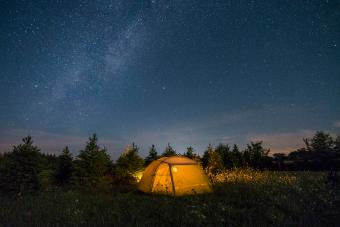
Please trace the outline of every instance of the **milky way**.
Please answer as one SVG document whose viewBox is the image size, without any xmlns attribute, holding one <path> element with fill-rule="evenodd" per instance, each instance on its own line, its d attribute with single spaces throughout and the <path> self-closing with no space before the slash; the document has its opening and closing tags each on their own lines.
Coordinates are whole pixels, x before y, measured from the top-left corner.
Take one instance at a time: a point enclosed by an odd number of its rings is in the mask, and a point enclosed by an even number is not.
<svg viewBox="0 0 340 227">
<path fill-rule="evenodd" d="M 113 156 L 117 156 L 125 145 L 134 141 L 142 147 L 142 154 L 153 142 L 161 151 L 169 141 L 181 153 L 186 146 L 192 145 L 198 152 L 202 152 L 209 143 L 216 144 L 220 142 L 244 144 L 250 141 L 263 139 L 274 151 L 287 151 L 301 145 L 302 137 L 310 136 L 315 130 L 324 130 L 333 133 L 339 133 L 340 109 L 340 53 L 339 49 L 340 31 L 339 3 L 332 1 L 285 2 L 225 1 L 160 0 L 144 1 L 111 0 L 95 1 L 61 1 L 1 1 L 0 60 L 1 67 L 0 78 L 0 148 L 2 152 L 18 142 L 23 135 L 32 134 L 38 144 L 47 152 L 59 152 L 63 146 L 70 145 L 75 153 L 81 148 L 89 134 L 95 131 Z"/>
</svg>

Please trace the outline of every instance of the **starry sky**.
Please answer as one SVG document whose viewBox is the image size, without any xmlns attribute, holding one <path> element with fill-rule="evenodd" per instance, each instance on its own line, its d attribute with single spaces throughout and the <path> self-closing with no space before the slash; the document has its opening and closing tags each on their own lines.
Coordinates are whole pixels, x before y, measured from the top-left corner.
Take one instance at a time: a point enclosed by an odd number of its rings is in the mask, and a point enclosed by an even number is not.
<svg viewBox="0 0 340 227">
<path fill-rule="evenodd" d="M 127 144 L 135 141 L 141 148 L 141 154 L 145 155 L 149 146 L 154 143 L 161 153 L 168 142 L 179 152 L 184 152 L 186 146 L 193 146 L 197 152 L 202 153 L 209 143 L 216 145 L 220 142 L 232 144 L 236 143 L 243 147 L 251 140 L 262 140 L 274 152 L 286 152 L 302 146 L 302 138 L 311 136 L 318 129 L 334 134 L 340 133 L 340 1 L 242 1 L 147 0 L 143 1 L 129 0 L 61 0 L 47 1 L 1 0 L 0 5 L 0 151 L 8 151 L 12 145 L 20 143 L 22 137 L 30 134 L 45 153 L 59 153 L 67 144 L 75 154 L 84 146 L 88 136 L 94 132 L 98 134 L 100 144 L 107 147 L 110 154 L 116 158 Z"/>
</svg>

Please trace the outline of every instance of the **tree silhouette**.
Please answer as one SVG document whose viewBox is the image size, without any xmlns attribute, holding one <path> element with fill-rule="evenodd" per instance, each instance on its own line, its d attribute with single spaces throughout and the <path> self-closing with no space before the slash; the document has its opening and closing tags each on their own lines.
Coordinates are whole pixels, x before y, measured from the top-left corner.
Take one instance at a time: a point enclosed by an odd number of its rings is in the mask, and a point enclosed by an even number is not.
<svg viewBox="0 0 340 227">
<path fill-rule="evenodd" d="M 223 161 L 220 154 L 214 150 L 214 149 L 209 143 L 209 145 L 202 158 L 202 164 L 205 169 L 208 173 L 210 175 L 215 175 L 223 170 L 224 166 L 223 165 Z"/>
<path fill-rule="evenodd" d="M 73 163 L 73 159 L 71 154 L 67 146 L 66 146 L 62 152 L 62 153 L 58 158 L 57 162 L 57 166 L 55 176 L 55 180 L 57 184 L 63 186 L 71 183 L 71 181 L 73 174 L 74 168 Z"/>
<path fill-rule="evenodd" d="M 154 144 L 152 144 L 152 146 L 150 148 L 148 156 L 144 159 L 144 164 L 145 166 L 149 165 L 152 161 L 157 160 L 159 157 Z"/>
<path fill-rule="evenodd" d="M 246 158 L 250 158 L 250 166 L 253 168 L 258 169 L 262 169 L 270 166 L 271 161 L 268 155 L 270 151 L 269 149 L 264 149 L 262 145 L 263 142 L 261 141 L 257 141 L 259 142 L 252 142 L 249 144 L 247 144 L 247 147 L 245 151 L 246 154 L 250 156 Z"/>
<path fill-rule="evenodd" d="M 127 146 L 122 154 L 118 159 L 116 163 L 116 167 L 119 175 L 124 176 L 128 175 L 131 176 L 138 171 L 142 169 L 144 164 L 144 160 L 138 155 L 139 148 L 133 143 L 132 146 Z"/>
<path fill-rule="evenodd" d="M 99 141 L 95 133 L 89 139 L 86 146 L 84 150 L 81 150 L 76 161 L 76 167 L 78 182 L 82 185 L 86 186 L 95 187 L 103 181 L 105 175 L 108 173 L 111 162 L 108 154 L 105 148 L 103 149 L 99 147 L 97 143 Z"/>
<path fill-rule="evenodd" d="M 169 142 L 167 146 L 168 147 L 166 147 L 164 152 L 162 153 L 162 157 L 168 157 L 175 156 L 177 155 L 176 151 L 171 147 L 173 146 L 170 146 Z"/>
<path fill-rule="evenodd" d="M 194 150 L 192 146 L 188 146 L 190 147 L 187 147 L 187 150 L 184 154 L 184 156 L 189 157 L 187 158 L 194 159 L 195 157 Z"/>
<path fill-rule="evenodd" d="M 223 167 L 227 169 L 229 168 L 229 169 L 233 166 L 231 158 L 231 153 L 230 148 L 228 144 L 224 144 L 221 143 L 216 147 L 215 151 L 221 156 L 223 164 Z"/>
<path fill-rule="evenodd" d="M 242 167 L 251 167 L 251 150 L 247 149 L 245 149 L 242 153 Z"/>
<path fill-rule="evenodd" d="M 339 135 L 333 139 L 329 134 L 322 131 L 317 131 L 312 138 L 304 138 L 303 140 L 305 144 L 305 148 L 300 148 L 294 151 L 289 153 L 288 159 L 294 162 L 295 166 L 300 170 L 322 170 L 339 169 L 340 163 L 340 140 Z"/>
<path fill-rule="evenodd" d="M 36 146 L 33 146 L 33 141 L 30 135 L 22 139 L 23 143 L 17 146 L 14 146 L 12 151 L 8 153 L 5 153 L 3 159 L 0 170 L 0 191 L 7 193 L 15 193 L 34 192 L 40 189 L 40 184 L 39 173 L 41 172 L 43 163 L 40 151 Z"/>
<path fill-rule="evenodd" d="M 235 168 L 241 167 L 242 163 L 242 155 L 237 145 L 235 144 L 234 143 L 231 153 L 231 158 L 232 166 Z"/>
<path fill-rule="evenodd" d="M 330 152 L 332 149 L 333 141 L 332 137 L 328 134 L 321 131 L 317 131 L 315 135 L 314 135 L 312 139 L 304 139 L 305 144 L 308 151 L 310 151 L 315 154 L 319 154 L 326 153 Z"/>
</svg>

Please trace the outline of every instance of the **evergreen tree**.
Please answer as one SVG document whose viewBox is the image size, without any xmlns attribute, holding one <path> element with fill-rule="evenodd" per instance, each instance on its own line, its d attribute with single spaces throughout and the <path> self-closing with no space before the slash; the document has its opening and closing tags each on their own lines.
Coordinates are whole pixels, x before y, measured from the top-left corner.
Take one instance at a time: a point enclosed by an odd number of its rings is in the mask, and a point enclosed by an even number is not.
<svg viewBox="0 0 340 227">
<path fill-rule="evenodd" d="M 235 144 L 234 143 L 231 153 L 231 161 L 234 168 L 236 168 L 241 167 L 242 163 L 242 155 L 237 145 Z"/>
<path fill-rule="evenodd" d="M 319 153 L 318 154 L 330 152 L 332 149 L 333 141 L 332 137 L 328 134 L 321 131 L 317 131 L 315 135 L 314 135 L 312 139 L 304 139 L 304 141 L 306 145 L 307 150 L 308 150 L 314 153 L 315 154 Z"/>
<path fill-rule="evenodd" d="M 167 148 L 166 146 L 164 153 L 163 151 L 162 157 L 167 157 L 176 156 L 177 154 L 175 150 L 171 147 L 169 143 L 168 142 Z"/>
<path fill-rule="evenodd" d="M 187 146 L 187 150 L 184 154 L 184 156 L 189 157 L 187 158 L 194 159 L 195 157 L 194 151 L 193 147 L 189 146 L 188 148 Z"/>
<path fill-rule="evenodd" d="M 242 153 L 242 167 L 251 167 L 251 151 L 249 149 L 245 149 Z"/>
<path fill-rule="evenodd" d="M 56 170 L 57 164 L 57 158 L 55 154 L 46 154 L 42 153 L 41 155 L 43 159 L 43 167 L 45 170 L 49 170 L 54 172 Z"/>
<path fill-rule="evenodd" d="M 206 151 L 204 152 L 201 160 L 202 162 L 202 167 L 205 169 L 207 169 L 208 166 L 209 156 L 210 151 L 214 149 L 212 148 L 211 144 L 209 144 Z"/>
<path fill-rule="evenodd" d="M 71 183 L 71 181 L 73 174 L 74 168 L 73 163 L 73 159 L 71 154 L 67 146 L 66 146 L 62 152 L 62 153 L 58 158 L 57 162 L 57 166 L 55 174 L 55 180 L 57 184 L 63 186 Z"/>
<path fill-rule="evenodd" d="M 40 174 L 39 175 L 41 185 L 41 189 L 46 189 L 54 184 L 54 175 L 56 170 L 57 164 L 57 158 L 55 154 L 46 154 L 42 153 L 41 155 L 42 161 L 42 170 Z"/>
<path fill-rule="evenodd" d="M 233 166 L 231 158 L 231 153 L 230 148 L 228 144 L 224 144 L 220 143 L 216 148 L 215 151 L 220 155 L 222 159 L 224 169 L 225 168 L 231 168 Z"/>
<path fill-rule="evenodd" d="M 104 178 L 109 171 L 111 163 L 109 156 L 105 148 L 103 149 L 99 147 L 97 143 L 98 139 L 95 133 L 89 139 L 86 146 L 84 150 L 81 150 L 76 161 L 76 167 L 78 182 L 82 185 L 93 187 L 95 187 L 103 182 Z"/>
<path fill-rule="evenodd" d="M 223 161 L 220 154 L 214 150 L 210 143 L 202 158 L 202 164 L 205 169 L 208 173 L 209 174 L 215 175 L 223 170 Z"/>
<path fill-rule="evenodd" d="M 152 161 L 157 160 L 159 158 L 158 155 L 157 151 L 156 150 L 155 145 L 152 145 L 150 148 L 148 156 L 144 159 L 144 164 L 145 166 L 149 165 Z"/>
<path fill-rule="evenodd" d="M 258 169 L 262 169 L 268 167 L 269 167 L 269 162 L 271 162 L 270 157 L 269 159 L 268 155 L 270 151 L 269 149 L 264 149 L 262 145 L 263 142 L 261 141 L 257 142 L 251 142 L 251 144 L 247 144 L 247 147 L 245 152 L 250 155 L 250 166 L 253 168 Z"/>
<path fill-rule="evenodd" d="M 304 139 L 305 144 L 307 149 L 309 152 L 309 159 L 313 160 L 314 161 L 319 162 L 319 165 L 327 165 L 331 162 L 335 155 L 333 151 L 333 145 L 334 145 L 332 137 L 328 134 L 321 131 L 317 131 L 313 138 L 309 139 Z"/>
<path fill-rule="evenodd" d="M 138 154 L 139 149 L 133 142 L 132 146 L 128 145 L 122 154 L 118 159 L 116 163 L 116 167 L 119 175 L 124 176 L 131 176 L 135 173 L 143 169 L 144 161 Z"/>
<path fill-rule="evenodd" d="M 14 146 L 12 151 L 4 154 L 2 164 L 0 170 L 0 191 L 7 193 L 18 193 L 33 192 L 38 191 L 41 185 L 40 182 L 39 175 L 42 169 L 42 159 L 40 151 L 36 146 L 33 146 L 33 141 L 30 135 L 22 139 L 23 143 L 17 146 Z"/>
</svg>

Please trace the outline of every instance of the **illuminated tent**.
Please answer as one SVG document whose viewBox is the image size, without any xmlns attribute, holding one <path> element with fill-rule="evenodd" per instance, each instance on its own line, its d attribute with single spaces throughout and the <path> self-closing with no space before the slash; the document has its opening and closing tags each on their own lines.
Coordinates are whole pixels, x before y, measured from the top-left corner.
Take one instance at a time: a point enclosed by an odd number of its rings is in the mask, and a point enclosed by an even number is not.
<svg viewBox="0 0 340 227">
<path fill-rule="evenodd" d="M 178 196 L 204 193 L 208 193 L 212 191 L 207 177 L 198 163 L 186 157 L 180 156 L 174 156 L 172 157 L 164 157 L 154 161 L 146 168 L 139 184 L 138 190 L 148 193 L 153 193 L 171 195 Z"/>
</svg>

